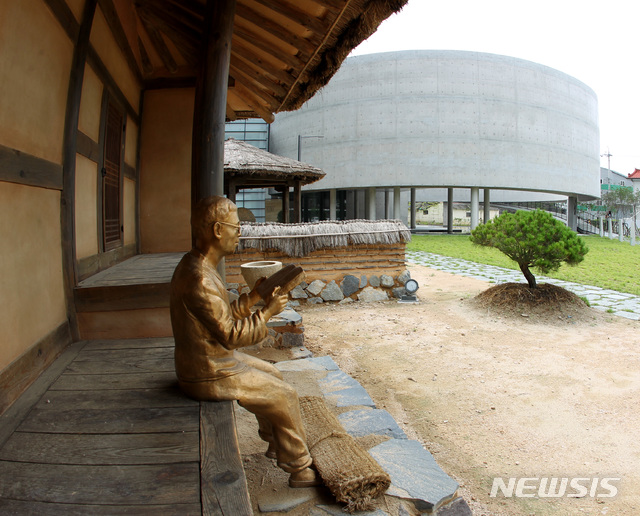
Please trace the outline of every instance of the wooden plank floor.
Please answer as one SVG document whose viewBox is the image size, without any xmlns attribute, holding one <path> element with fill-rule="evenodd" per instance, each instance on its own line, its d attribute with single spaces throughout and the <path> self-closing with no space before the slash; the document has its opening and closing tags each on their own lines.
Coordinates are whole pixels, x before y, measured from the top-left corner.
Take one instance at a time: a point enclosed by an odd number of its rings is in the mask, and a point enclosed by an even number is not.
<svg viewBox="0 0 640 516">
<path fill-rule="evenodd" d="M 118 286 L 148 284 L 159 284 L 170 283 L 175 268 L 182 257 L 186 253 L 160 253 L 156 254 L 143 254 L 134 256 L 86 279 L 79 283 L 77 288 L 84 288 Z"/>
<path fill-rule="evenodd" d="M 174 372 L 172 339 L 140 339 L 93 341 L 74 344 L 62 359 L 66 361 L 64 368 L 56 374 L 55 368 L 10 408 L 0 419 L 0 514 L 72 515 L 77 514 L 147 514 L 178 515 L 201 514 L 199 425 L 200 421 L 200 404 L 185 397 L 178 390 Z"/>
</svg>

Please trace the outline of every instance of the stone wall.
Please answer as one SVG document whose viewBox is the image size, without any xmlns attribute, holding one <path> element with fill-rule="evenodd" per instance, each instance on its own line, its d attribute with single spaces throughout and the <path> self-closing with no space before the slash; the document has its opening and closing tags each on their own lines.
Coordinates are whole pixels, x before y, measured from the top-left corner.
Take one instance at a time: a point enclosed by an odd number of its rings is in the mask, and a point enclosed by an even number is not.
<svg viewBox="0 0 640 516">
<path fill-rule="evenodd" d="M 248 288 L 240 272 L 240 264 L 248 262 L 266 260 L 279 260 L 285 265 L 290 263 L 301 266 L 305 272 L 305 281 L 290 293 L 291 304 L 295 306 L 308 303 L 366 301 L 376 301 L 402 297 L 404 293 L 404 283 L 410 277 L 405 265 L 405 242 L 393 244 L 356 245 L 315 251 L 303 257 L 290 257 L 278 251 L 261 252 L 253 249 L 246 249 L 226 259 L 226 279 L 230 287 L 235 288 L 240 292 Z"/>
</svg>

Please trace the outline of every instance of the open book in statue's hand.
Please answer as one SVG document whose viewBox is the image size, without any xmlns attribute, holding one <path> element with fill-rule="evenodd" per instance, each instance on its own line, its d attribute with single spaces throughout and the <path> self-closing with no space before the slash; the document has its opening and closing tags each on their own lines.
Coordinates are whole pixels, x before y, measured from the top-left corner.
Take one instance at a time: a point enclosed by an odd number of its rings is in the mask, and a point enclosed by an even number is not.
<svg viewBox="0 0 640 516">
<path fill-rule="evenodd" d="M 284 266 L 278 271 L 258 284 L 255 288 L 262 299 L 265 300 L 272 294 L 275 287 L 279 286 L 280 288 L 279 294 L 285 294 L 301 283 L 305 277 L 305 273 L 301 267 L 290 264 Z"/>
</svg>

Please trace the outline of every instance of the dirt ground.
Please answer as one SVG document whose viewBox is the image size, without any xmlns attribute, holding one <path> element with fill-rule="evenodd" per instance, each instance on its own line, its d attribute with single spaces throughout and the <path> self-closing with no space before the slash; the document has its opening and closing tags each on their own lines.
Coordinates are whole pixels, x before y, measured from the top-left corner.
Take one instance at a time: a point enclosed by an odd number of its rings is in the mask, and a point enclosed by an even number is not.
<svg viewBox="0 0 640 516">
<path fill-rule="evenodd" d="M 432 453 L 441 467 L 461 485 L 460 492 L 476 515 L 607 515 L 636 516 L 640 513 L 640 445 L 637 438 L 640 425 L 640 324 L 584 307 L 531 313 L 487 309 L 479 306 L 473 297 L 492 286 L 487 282 L 457 276 L 414 265 L 410 275 L 420 283 L 418 304 L 385 303 L 310 306 L 301 309 L 307 347 L 317 356 L 331 355 L 342 370 L 361 382 L 379 407 L 390 412 L 409 437 L 420 442 Z M 608 483 L 618 489 L 616 497 L 576 496 L 580 490 L 567 487 L 566 496 L 554 498 L 490 496 L 494 477 L 501 477 L 507 485 L 510 478 L 582 478 L 578 483 L 590 490 L 595 479 L 614 478 Z M 255 455 L 248 460 L 250 483 L 266 477 L 259 470 L 273 465 Z M 612 493 L 596 480 L 594 495 Z M 537 487 L 524 490 L 524 494 L 537 493 Z M 284 474 L 273 485 L 287 482 Z M 525 485 L 538 485 L 534 479 Z"/>
</svg>

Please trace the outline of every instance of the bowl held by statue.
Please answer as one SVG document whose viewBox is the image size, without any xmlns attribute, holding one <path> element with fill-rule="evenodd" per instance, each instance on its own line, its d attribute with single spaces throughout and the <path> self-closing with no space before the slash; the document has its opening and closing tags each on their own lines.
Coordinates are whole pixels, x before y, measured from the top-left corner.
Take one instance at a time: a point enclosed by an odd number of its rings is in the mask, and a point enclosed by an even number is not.
<svg viewBox="0 0 640 516">
<path fill-rule="evenodd" d="M 252 290 L 257 280 L 263 277 L 268 277 L 278 271 L 282 268 L 282 263 L 278 261 L 257 261 L 241 264 L 241 273 L 250 289 L 251 288 Z"/>
</svg>

